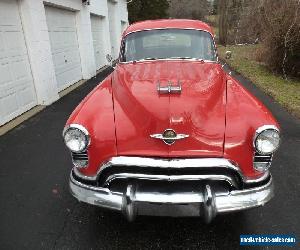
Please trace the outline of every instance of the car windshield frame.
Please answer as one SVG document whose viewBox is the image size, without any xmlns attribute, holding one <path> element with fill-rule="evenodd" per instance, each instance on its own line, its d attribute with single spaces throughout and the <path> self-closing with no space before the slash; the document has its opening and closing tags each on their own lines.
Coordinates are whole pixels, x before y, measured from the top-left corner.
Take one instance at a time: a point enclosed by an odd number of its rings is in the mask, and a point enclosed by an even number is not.
<svg viewBox="0 0 300 250">
<path fill-rule="evenodd" d="M 195 61 L 199 61 L 215 63 L 219 63 L 219 61 L 216 44 L 213 36 L 209 31 L 201 29 L 189 28 L 156 28 L 154 29 L 146 29 L 133 31 L 128 33 L 122 38 L 120 50 L 119 54 L 118 63 L 126 64 L 127 63 L 137 62 L 163 60 L 180 60 Z M 196 31 L 205 32 L 210 36 L 211 44 L 213 51 L 214 60 L 209 60 L 201 58 L 191 57 L 171 57 L 165 58 L 151 57 L 142 59 L 132 60 L 124 60 L 124 55 L 126 43 L 128 36 L 129 36 L 136 33 L 152 31 L 158 31 L 160 30 L 192 30 Z"/>
</svg>

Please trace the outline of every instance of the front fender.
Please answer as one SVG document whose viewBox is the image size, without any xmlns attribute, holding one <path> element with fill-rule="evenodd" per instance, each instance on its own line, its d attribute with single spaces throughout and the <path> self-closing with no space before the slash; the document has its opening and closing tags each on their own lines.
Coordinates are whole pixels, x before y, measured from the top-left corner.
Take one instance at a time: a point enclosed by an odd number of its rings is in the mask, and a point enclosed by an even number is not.
<svg viewBox="0 0 300 250">
<path fill-rule="evenodd" d="M 96 174 L 101 163 L 107 159 L 117 155 L 117 151 L 116 147 L 115 128 L 114 118 L 113 97 L 111 83 L 112 80 L 110 75 L 89 94 L 77 107 L 71 115 L 66 124 L 66 126 L 73 123 L 83 125 L 88 130 L 91 137 L 91 142 L 88 149 L 89 163 L 88 167 L 79 170 L 83 175 L 92 176 Z"/>
<path fill-rule="evenodd" d="M 244 175 L 248 178 L 259 178 L 263 173 L 256 171 L 253 167 L 253 158 L 255 151 L 253 144 L 253 140 L 256 129 L 264 125 L 273 125 L 279 128 L 279 125 L 268 109 L 257 99 L 251 94 L 236 80 L 227 74 L 227 93 L 226 116 L 226 123 L 224 147 L 224 157 L 232 160 L 238 164 Z"/>
</svg>

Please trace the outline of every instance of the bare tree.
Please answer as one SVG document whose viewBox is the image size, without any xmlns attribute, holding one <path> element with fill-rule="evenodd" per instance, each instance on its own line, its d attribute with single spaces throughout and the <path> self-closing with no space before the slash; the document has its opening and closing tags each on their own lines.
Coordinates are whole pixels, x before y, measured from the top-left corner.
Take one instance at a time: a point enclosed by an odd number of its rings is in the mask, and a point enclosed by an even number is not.
<svg viewBox="0 0 300 250">
<path fill-rule="evenodd" d="M 169 0 L 169 16 L 172 18 L 182 18 L 193 19 L 204 20 L 205 16 L 209 14 L 209 6 L 210 6 L 207 0 Z"/>
<path fill-rule="evenodd" d="M 225 46 L 226 46 L 227 42 L 228 26 L 228 0 L 219 0 L 218 12 L 219 16 L 219 43 Z"/>
</svg>

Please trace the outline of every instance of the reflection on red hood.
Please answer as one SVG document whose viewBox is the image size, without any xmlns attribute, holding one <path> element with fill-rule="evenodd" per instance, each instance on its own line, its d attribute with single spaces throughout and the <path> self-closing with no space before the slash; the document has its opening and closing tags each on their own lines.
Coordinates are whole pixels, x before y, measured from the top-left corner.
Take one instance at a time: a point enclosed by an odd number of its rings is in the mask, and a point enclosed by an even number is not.
<svg viewBox="0 0 300 250">
<path fill-rule="evenodd" d="M 123 64 L 119 64 L 113 75 L 113 92 L 118 155 L 137 155 L 167 157 L 197 157 L 212 156 L 219 157 L 223 156 L 223 149 L 225 125 L 226 85 L 225 76 L 220 65 L 215 63 L 192 62 L 184 61 L 154 61 Z M 179 134 L 188 134 L 188 138 L 176 141 L 173 145 L 166 145 L 163 141 L 150 137 L 151 134 L 163 133 L 168 128 L 175 130 Z M 159 94 L 157 90 L 157 83 L 165 85 L 170 81 L 175 85 L 181 81 L 182 90 L 181 94 Z"/>
</svg>

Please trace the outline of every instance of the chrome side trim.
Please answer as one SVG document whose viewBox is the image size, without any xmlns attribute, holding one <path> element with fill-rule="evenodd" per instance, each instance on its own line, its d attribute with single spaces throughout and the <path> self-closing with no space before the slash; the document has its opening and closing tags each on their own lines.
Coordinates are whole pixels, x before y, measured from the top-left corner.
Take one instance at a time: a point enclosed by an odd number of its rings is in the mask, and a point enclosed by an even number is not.
<svg viewBox="0 0 300 250">
<path fill-rule="evenodd" d="M 238 188 L 238 184 L 235 179 L 229 176 L 223 175 L 152 175 L 146 174 L 124 173 L 119 173 L 117 174 L 113 174 L 108 177 L 105 182 L 104 186 L 108 186 L 110 182 L 116 179 L 131 179 L 129 178 L 135 179 L 146 180 L 167 181 L 187 181 L 202 180 L 225 181 L 235 188 Z"/>
<path fill-rule="evenodd" d="M 98 171 L 96 175 L 92 176 L 87 176 L 82 174 L 78 169 L 74 168 L 73 169 L 74 172 L 78 177 L 86 180 L 95 181 L 104 170 L 113 166 L 134 166 L 144 168 L 150 167 L 159 168 L 200 168 L 221 167 L 233 170 L 237 172 L 242 179 L 244 183 L 254 183 L 262 181 L 269 177 L 269 171 L 267 171 L 260 177 L 256 179 L 249 179 L 244 177 L 239 167 L 231 161 L 227 159 L 221 158 L 201 158 L 181 159 L 171 158 L 173 159 L 161 158 L 136 157 L 124 156 L 119 156 L 117 157 L 113 157 L 108 161 L 101 166 Z"/>
</svg>

